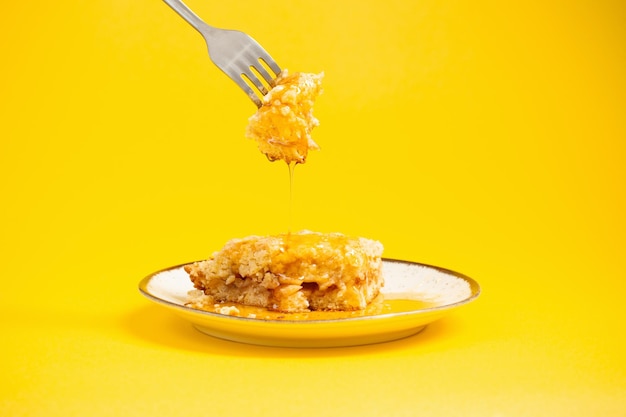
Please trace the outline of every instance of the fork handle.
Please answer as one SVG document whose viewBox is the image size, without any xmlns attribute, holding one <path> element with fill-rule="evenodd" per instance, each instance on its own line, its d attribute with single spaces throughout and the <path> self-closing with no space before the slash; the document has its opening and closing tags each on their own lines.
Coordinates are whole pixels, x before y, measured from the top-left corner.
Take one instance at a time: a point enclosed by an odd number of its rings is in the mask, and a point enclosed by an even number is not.
<svg viewBox="0 0 626 417">
<path fill-rule="evenodd" d="M 199 32 L 203 35 L 210 35 L 214 33 L 216 29 L 206 23 L 199 17 L 185 4 L 180 0 L 163 0 L 168 5 L 185 20 Z"/>
</svg>

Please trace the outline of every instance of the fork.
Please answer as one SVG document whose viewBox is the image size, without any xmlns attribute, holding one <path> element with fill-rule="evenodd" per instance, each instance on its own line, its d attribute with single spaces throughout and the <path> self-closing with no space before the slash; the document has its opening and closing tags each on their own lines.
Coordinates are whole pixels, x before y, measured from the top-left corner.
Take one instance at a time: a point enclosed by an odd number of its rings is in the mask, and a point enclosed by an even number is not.
<svg viewBox="0 0 626 417">
<path fill-rule="evenodd" d="M 186 5 L 180 0 L 163 0 L 167 4 L 202 35 L 207 44 L 210 60 L 239 86 L 259 108 L 262 104 L 262 98 L 268 91 L 265 84 L 272 87 L 276 77 L 281 71 L 274 59 L 264 50 L 258 42 L 248 35 L 240 31 L 220 29 L 210 26 L 200 18 Z M 272 76 L 265 66 L 275 73 Z"/>
</svg>

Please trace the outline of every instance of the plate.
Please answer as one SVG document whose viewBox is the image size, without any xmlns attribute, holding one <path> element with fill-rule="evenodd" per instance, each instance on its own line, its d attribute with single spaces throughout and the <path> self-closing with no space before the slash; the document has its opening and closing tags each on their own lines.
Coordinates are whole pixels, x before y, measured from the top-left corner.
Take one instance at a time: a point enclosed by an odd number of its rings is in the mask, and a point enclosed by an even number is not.
<svg viewBox="0 0 626 417">
<path fill-rule="evenodd" d="M 201 310 L 186 306 L 188 292 L 194 289 L 183 265 L 174 266 L 148 275 L 139 284 L 140 292 L 150 300 L 172 311 L 190 322 L 200 331 L 211 336 L 232 341 L 265 346 L 306 348 L 351 346 L 386 342 L 410 336 L 419 332 L 427 325 L 477 298 L 480 293 L 480 285 L 474 280 L 464 275 L 447 269 L 415 262 L 390 259 L 383 259 L 383 270 L 385 285 L 382 291 L 381 307 L 358 315 L 338 318 L 333 313 L 316 312 L 313 319 L 294 319 L 295 315 L 285 314 L 277 318 L 253 317 L 239 317 Z"/>
</svg>

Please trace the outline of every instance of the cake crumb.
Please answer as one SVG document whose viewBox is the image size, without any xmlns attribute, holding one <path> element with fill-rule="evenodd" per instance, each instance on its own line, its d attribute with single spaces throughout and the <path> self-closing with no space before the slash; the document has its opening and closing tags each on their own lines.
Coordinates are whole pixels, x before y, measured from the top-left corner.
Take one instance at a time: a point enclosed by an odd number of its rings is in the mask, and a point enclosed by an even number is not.
<svg viewBox="0 0 626 417">
<path fill-rule="evenodd" d="M 215 306 L 215 312 L 219 313 L 220 314 L 234 316 L 238 316 L 240 312 L 238 308 L 234 306 L 222 306 L 220 307 L 217 303 Z"/>
</svg>

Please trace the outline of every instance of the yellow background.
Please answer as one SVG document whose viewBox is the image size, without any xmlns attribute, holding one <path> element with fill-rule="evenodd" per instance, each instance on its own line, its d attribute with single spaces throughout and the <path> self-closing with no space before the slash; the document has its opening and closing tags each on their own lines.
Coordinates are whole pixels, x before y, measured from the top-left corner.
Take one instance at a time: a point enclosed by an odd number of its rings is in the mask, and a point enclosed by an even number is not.
<svg viewBox="0 0 626 417">
<path fill-rule="evenodd" d="M 289 223 L 289 181 L 285 164 L 268 162 L 244 136 L 246 121 L 256 108 L 239 89 L 210 62 L 203 39 L 161 0 L 9 2 L 0 14 L 0 333 L 0 416 L 218 415 L 312 415 L 617 416 L 626 414 L 625 304 L 626 194 L 626 7 L 619 1 L 506 2 L 437 0 L 372 2 L 309 0 L 283 2 L 188 0 L 188 4 L 211 25 L 245 31 L 265 46 L 282 67 L 294 71 L 325 72 L 324 92 L 315 108 L 322 125 L 313 132 L 322 149 L 295 170 L 294 219 Z M 137 282 L 153 270 L 206 257 L 231 237 L 282 232 L 290 228 L 363 235 L 383 241 L 386 256 L 438 265 L 464 273 L 480 281 L 484 291 L 479 300 L 431 326 L 418 336 L 386 344 L 339 349 L 297 350 L 248 346 L 210 338 L 138 295 Z"/>
</svg>

